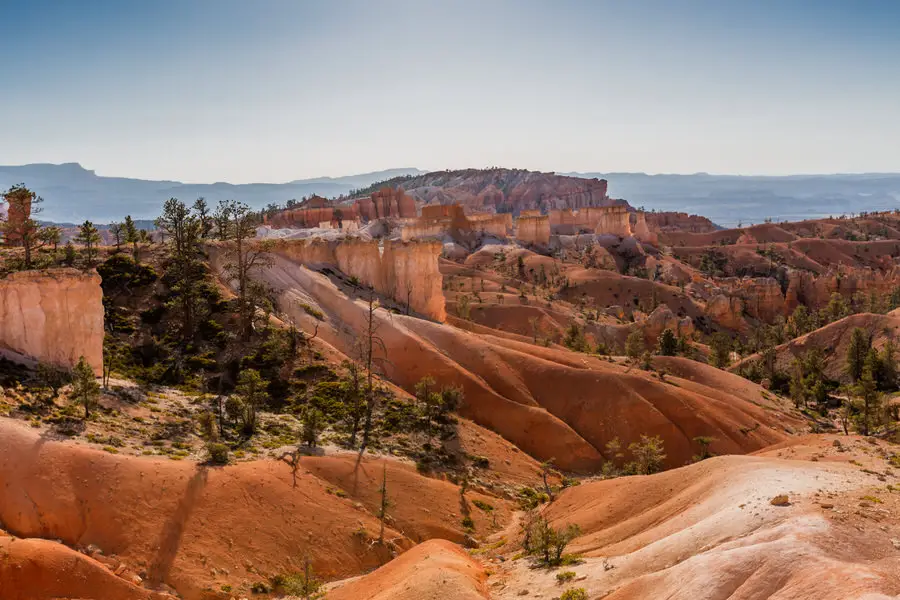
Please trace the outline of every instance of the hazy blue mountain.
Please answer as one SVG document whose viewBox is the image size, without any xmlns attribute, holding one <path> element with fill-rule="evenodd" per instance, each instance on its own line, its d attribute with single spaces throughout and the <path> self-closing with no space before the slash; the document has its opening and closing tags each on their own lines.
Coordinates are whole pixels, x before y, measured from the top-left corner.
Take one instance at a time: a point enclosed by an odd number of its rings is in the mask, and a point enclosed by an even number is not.
<svg viewBox="0 0 900 600">
<path fill-rule="evenodd" d="M 649 175 L 642 173 L 568 173 L 574 176 L 606 178 L 609 183 L 609 196 L 627 199 L 631 205 L 664 211 L 679 211 L 706 216 L 716 223 L 726 227 L 761 222 L 768 218 L 778 221 L 791 221 L 865 211 L 900 209 L 900 174 L 858 174 L 771 176 L 748 176 L 714 175 L 702 173 L 686 175 Z"/>
<path fill-rule="evenodd" d="M 316 194 L 327 197 L 334 197 L 373 183 L 403 174 L 419 174 L 416 168 L 395 169 L 343 177 L 299 180 L 281 184 L 258 183 L 250 184 L 232 184 L 219 182 L 210 184 L 188 184 L 175 181 L 152 181 L 136 179 L 100 176 L 76 163 L 60 164 L 34 164 L 19 166 L 0 166 L 0 189 L 6 189 L 12 184 L 23 183 L 44 198 L 43 211 L 38 217 L 42 220 L 61 222 L 80 222 L 87 218 L 99 223 L 120 219 L 127 213 L 138 219 L 151 219 L 157 217 L 164 201 L 173 196 L 190 203 L 202 195 L 212 204 L 225 199 L 240 200 L 258 209 L 270 203 L 284 204 L 288 200 Z"/>
<path fill-rule="evenodd" d="M 703 215 L 723 226 L 758 223 L 767 218 L 775 220 L 795 220 L 863 211 L 900 208 L 900 174 L 804 175 L 778 177 L 715 175 L 701 173 L 686 175 L 649 175 L 642 173 L 593 173 L 560 173 L 565 175 L 606 178 L 609 182 L 609 195 L 626 199 L 634 206 L 648 209 L 679 211 Z M 212 204 L 224 199 L 242 200 L 255 208 L 315 194 L 334 197 L 396 176 L 425 173 L 415 168 L 401 168 L 334 178 L 326 177 L 293 181 L 281 184 L 261 183 L 235 185 L 227 183 L 195 184 L 99 176 L 75 163 L 58 165 L 36 164 L 0 168 L 0 190 L 22 181 L 45 199 L 41 220 L 61 222 L 81 222 L 87 217 L 99 223 L 118 220 L 129 213 L 137 219 L 152 219 L 158 216 L 162 203 L 171 196 L 190 202 L 202 195 Z"/>
</svg>

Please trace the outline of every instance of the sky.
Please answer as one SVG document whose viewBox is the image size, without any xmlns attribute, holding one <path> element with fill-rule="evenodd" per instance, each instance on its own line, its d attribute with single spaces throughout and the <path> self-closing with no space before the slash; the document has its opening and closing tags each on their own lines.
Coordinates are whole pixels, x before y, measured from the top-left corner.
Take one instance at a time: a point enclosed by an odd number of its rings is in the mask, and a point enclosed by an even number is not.
<svg viewBox="0 0 900 600">
<path fill-rule="evenodd" d="M 0 0 L 0 82 L 0 164 L 78 162 L 101 175 L 200 182 L 281 182 L 310 177 L 345 175 L 397 167 L 437 169 L 498 166 L 549 171 L 768 174 L 900 171 L 900 2 L 893 0 L 255 0 L 156 0 L 149 2 L 42 0 Z"/>
</svg>

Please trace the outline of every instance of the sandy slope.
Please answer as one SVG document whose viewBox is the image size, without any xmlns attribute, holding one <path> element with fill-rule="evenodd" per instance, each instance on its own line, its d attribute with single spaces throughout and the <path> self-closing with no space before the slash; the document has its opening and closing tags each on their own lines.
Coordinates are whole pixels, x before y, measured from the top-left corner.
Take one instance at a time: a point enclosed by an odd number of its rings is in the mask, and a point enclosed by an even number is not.
<svg viewBox="0 0 900 600">
<path fill-rule="evenodd" d="M 293 476 L 286 463 L 275 461 L 248 462 L 217 469 L 189 462 L 115 455 L 46 439 L 19 422 L 0 419 L 0 522 L 12 535 L 61 541 L 72 548 L 93 545 L 123 561 L 150 584 L 167 583 L 188 599 L 203 598 L 227 584 L 237 590 L 275 574 L 297 570 L 305 554 L 310 556 L 318 573 L 330 579 L 360 574 L 381 565 L 391 557 L 389 550 L 370 543 L 378 534 L 380 524 L 370 511 L 381 482 L 381 469 L 364 461 L 360 477 L 351 482 L 352 467 L 346 458 L 312 459 Z M 463 540 L 462 514 L 457 486 L 419 476 L 410 468 L 395 461 L 387 463 L 389 491 L 396 494 L 396 509 L 389 510 L 394 525 L 385 532 L 399 552 L 413 546 L 413 541 L 397 529 L 407 531 L 416 541 L 434 536 Z M 481 499 L 494 506 L 501 520 L 506 513 L 504 501 L 471 490 L 468 500 Z M 493 518 L 472 506 L 477 533 L 491 530 Z M 343 484 L 351 489 L 339 494 Z M 53 563 L 42 568 L 54 571 Z"/>
<path fill-rule="evenodd" d="M 484 600 L 489 598 L 484 582 L 486 576 L 480 564 L 472 559 L 457 546 L 445 541 L 434 540 L 423 543 L 370 574 L 336 587 L 328 593 L 329 600 Z"/>
<path fill-rule="evenodd" d="M 843 438 L 843 443 L 852 445 L 846 453 L 831 444 L 832 437 L 803 437 L 801 451 L 792 454 L 816 460 L 789 460 L 777 454 L 790 454 L 791 442 L 764 452 L 764 456 L 733 456 L 710 459 L 694 465 L 647 477 L 631 477 L 586 484 L 567 490 L 545 513 L 557 523 L 578 523 L 583 533 L 571 546 L 586 557 L 583 564 L 573 567 L 590 596 L 621 599 L 666 598 L 684 600 L 711 599 L 801 599 L 890 598 L 900 592 L 900 551 L 892 541 L 900 536 L 900 494 L 885 491 L 884 483 L 872 472 L 885 470 L 886 463 L 867 441 Z M 493 598 L 515 598 L 524 588 L 548 598 L 560 593 L 552 572 L 529 569 L 523 560 L 502 564 L 492 582 Z M 787 493 L 791 506 L 771 506 L 771 498 Z M 882 504 L 859 501 L 865 495 L 877 495 Z M 897 474 L 889 476 L 896 486 Z"/>
<path fill-rule="evenodd" d="M 626 445 L 644 434 L 663 436 L 670 466 L 682 465 L 698 450 L 692 438 L 703 435 L 717 438 L 717 453 L 744 453 L 784 439 L 785 414 L 721 392 L 727 386 L 709 386 L 701 383 L 683 384 L 673 377 L 663 382 L 643 372 L 565 350 L 540 347 L 510 336 L 468 332 L 449 325 L 379 310 L 377 332 L 388 351 L 380 363 L 387 378 L 410 392 L 421 378 L 429 374 L 441 384 L 462 386 L 466 398 L 461 414 L 498 433 L 539 460 L 554 458 L 558 466 L 569 471 L 591 472 L 602 466 L 605 444 L 617 435 Z M 348 297 L 349 289 L 339 286 L 323 275 L 275 255 L 272 266 L 259 276 L 276 292 L 281 309 L 306 329 L 314 324 L 299 303 L 316 304 L 327 317 L 319 329 L 319 337 L 350 356 L 365 326 L 365 305 Z"/>
<path fill-rule="evenodd" d="M 0 597 L 4 600 L 57 600 L 67 598 L 76 598 L 84 600 L 174 600 L 174 596 L 150 591 L 119 577 L 102 564 L 57 542 L 39 539 L 21 539 L 0 535 Z"/>
</svg>

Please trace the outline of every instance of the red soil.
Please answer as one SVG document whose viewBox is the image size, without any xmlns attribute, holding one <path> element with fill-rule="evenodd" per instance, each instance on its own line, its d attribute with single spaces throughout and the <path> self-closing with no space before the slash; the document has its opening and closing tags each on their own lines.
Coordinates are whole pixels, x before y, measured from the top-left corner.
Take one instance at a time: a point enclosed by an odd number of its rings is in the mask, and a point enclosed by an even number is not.
<svg viewBox="0 0 900 600">
<path fill-rule="evenodd" d="M 343 584 L 327 593 L 329 600 L 485 600 L 489 598 L 485 583 L 486 576 L 481 566 L 457 546 L 445 541 L 434 540 L 421 544 L 370 574 Z"/>
<path fill-rule="evenodd" d="M 175 599 L 168 594 L 153 592 L 133 584 L 117 576 L 104 565 L 59 543 L 41 539 L 19 539 L 0 535 L 0 597 L 4 600 L 58 600 L 68 598 L 76 598 L 86 600 L 156 600 Z"/>
<path fill-rule="evenodd" d="M 238 590 L 276 574 L 299 569 L 304 555 L 309 555 L 317 572 L 330 579 L 356 575 L 378 566 L 390 558 L 386 550 L 369 542 L 378 535 L 379 523 L 368 509 L 380 483 L 381 470 L 366 461 L 353 493 L 362 503 L 339 497 L 331 483 L 307 471 L 306 466 L 349 486 L 352 472 L 347 458 L 306 460 L 294 478 L 288 465 L 275 461 L 261 461 L 216 468 L 186 462 L 119 456 L 45 439 L 15 421 L 0 421 L 0 519 L 9 532 L 21 537 L 58 539 L 72 548 L 93 545 L 127 563 L 150 584 L 167 583 L 187 599 L 215 598 L 224 583 Z M 397 488 L 396 523 L 417 539 L 440 534 L 460 541 L 462 533 L 458 486 L 425 478 L 395 462 L 389 471 L 389 485 Z M 401 550 L 411 547 L 413 542 L 389 526 L 386 535 Z M 490 529 L 490 517 L 472 506 L 472 516 L 480 533 Z M 467 497 L 487 500 L 503 518 L 505 502 L 471 491 Z M 109 594 L 123 587 L 115 577 Z M 92 565 L 87 562 L 84 573 L 91 573 Z"/>
</svg>

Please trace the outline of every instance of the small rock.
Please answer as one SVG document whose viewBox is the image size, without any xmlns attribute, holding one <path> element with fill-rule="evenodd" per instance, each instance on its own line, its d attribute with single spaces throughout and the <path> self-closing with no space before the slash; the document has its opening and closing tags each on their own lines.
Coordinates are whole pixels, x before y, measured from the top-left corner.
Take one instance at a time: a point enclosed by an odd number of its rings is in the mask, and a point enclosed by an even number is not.
<svg viewBox="0 0 900 600">
<path fill-rule="evenodd" d="M 832 503 L 820 503 L 821 508 L 826 509 L 832 509 L 834 508 L 834 504 Z"/>
<path fill-rule="evenodd" d="M 529 591 L 526 589 L 522 589 L 518 594 L 518 596 L 525 596 L 529 594 Z"/>
<path fill-rule="evenodd" d="M 789 506 L 790 502 L 787 495 L 782 494 L 774 497 L 770 500 L 770 504 L 776 506 Z"/>
<path fill-rule="evenodd" d="M 891 543 L 895 549 L 900 550 L 900 539 L 890 539 Z"/>
</svg>

